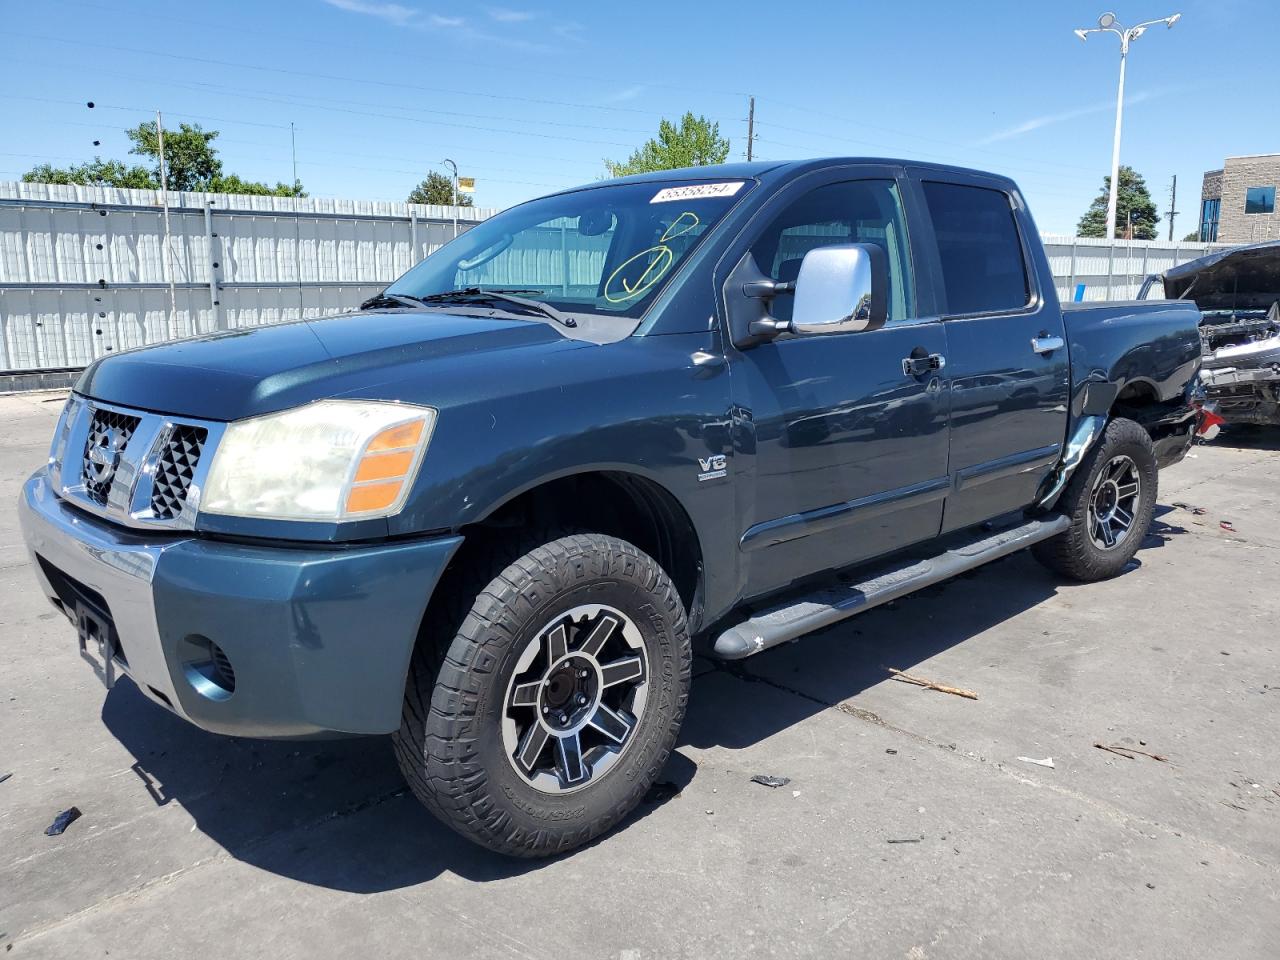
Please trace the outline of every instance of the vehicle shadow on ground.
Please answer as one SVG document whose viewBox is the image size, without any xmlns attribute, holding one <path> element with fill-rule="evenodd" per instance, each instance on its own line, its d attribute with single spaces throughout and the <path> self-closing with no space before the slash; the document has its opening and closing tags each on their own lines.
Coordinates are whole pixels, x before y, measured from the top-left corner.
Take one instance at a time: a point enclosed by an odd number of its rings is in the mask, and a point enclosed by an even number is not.
<svg viewBox="0 0 1280 960">
<path fill-rule="evenodd" d="M 890 667 L 910 673 L 917 665 L 1032 608 L 1063 590 L 1077 587 L 1041 566 L 1025 550 L 799 639 L 742 661 L 724 662 L 700 658 L 700 678 L 715 695 L 700 698 L 696 682 L 680 743 L 699 747 L 746 748 L 878 684 L 891 681 Z M 1142 567 L 1141 553 L 1163 547 L 1170 538 L 1187 531 L 1156 518 L 1137 555 L 1121 573 L 1122 577 Z M 785 696 L 763 696 L 761 686 L 781 691 Z M 1173 508 L 1157 505 L 1157 517 Z M 1029 645 L 1040 640 L 1039 635 L 1026 638 Z M 929 678 L 952 684 L 955 678 Z"/>
<path fill-rule="evenodd" d="M 108 694 L 102 712 L 103 722 L 136 759 L 132 771 L 157 807 L 177 803 L 196 820 L 195 826 L 239 860 L 279 875 L 327 888 L 360 893 L 379 892 L 413 886 L 447 872 L 475 881 L 509 878 L 537 868 L 546 861 L 506 858 L 483 850 L 439 822 L 410 793 L 398 771 L 388 737 L 324 741 L 266 741 L 231 738 L 205 733 L 151 702 L 126 677 Z M 653 791 L 619 829 L 642 819 L 685 788 L 697 770 L 693 762 L 675 754 L 660 777 L 667 789 Z"/>
<path fill-rule="evenodd" d="M 406 789 L 386 737 L 332 741 L 260 741 L 223 737 L 203 732 L 147 700 L 127 678 L 109 693 L 101 715 L 106 726 L 132 754 L 139 790 L 147 792 L 158 806 L 177 803 L 195 819 L 195 826 L 237 859 L 302 882 L 350 892 L 377 892 L 417 885 L 447 871 L 477 882 L 510 877 L 538 868 L 544 861 L 515 860 L 486 852 L 439 823 Z M 680 746 L 746 748 L 888 678 L 885 665 L 905 670 L 1039 604 L 1059 590 L 1064 583 L 1023 553 L 997 562 L 746 661 L 727 665 L 698 656 L 688 715 L 675 752 L 644 803 L 617 829 L 626 829 L 681 793 L 696 775 L 696 765 L 679 751 Z M 1157 520 L 1142 549 L 1160 547 L 1168 537 L 1183 530 Z M 761 697 L 761 682 L 779 688 L 784 695 Z M 798 692 L 813 688 L 828 692 L 822 699 Z"/>
<path fill-rule="evenodd" d="M 1246 426 L 1225 427 L 1222 432 L 1211 441 L 1211 445 L 1246 450 L 1275 451 L 1280 449 L 1280 427 L 1260 426 Z"/>
</svg>

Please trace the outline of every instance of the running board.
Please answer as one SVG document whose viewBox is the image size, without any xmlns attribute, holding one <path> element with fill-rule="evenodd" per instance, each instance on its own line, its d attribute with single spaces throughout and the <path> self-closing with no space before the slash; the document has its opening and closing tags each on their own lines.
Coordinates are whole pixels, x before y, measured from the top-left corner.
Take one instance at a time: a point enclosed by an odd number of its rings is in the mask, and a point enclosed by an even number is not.
<svg viewBox="0 0 1280 960">
<path fill-rule="evenodd" d="M 1070 526 L 1069 517 L 1058 514 L 1027 521 L 1015 527 L 1004 529 L 927 559 L 904 561 L 902 565 L 885 570 L 862 582 L 829 587 L 789 603 L 772 607 L 721 633 L 714 642 L 714 652 L 723 659 L 742 659 L 825 627 L 922 588 L 948 579 L 1063 532 Z"/>
</svg>

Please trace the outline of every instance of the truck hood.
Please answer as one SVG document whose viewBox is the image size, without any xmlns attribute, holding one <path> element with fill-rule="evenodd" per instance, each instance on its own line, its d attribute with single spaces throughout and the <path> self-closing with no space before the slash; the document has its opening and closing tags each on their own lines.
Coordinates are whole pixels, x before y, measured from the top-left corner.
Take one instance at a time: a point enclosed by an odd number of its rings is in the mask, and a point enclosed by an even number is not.
<svg viewBox="0 0 1280 960">
<path fill-rule="evenodd" d="M 77 392 L 106 402 L 169 414 L 212 420 L 233 420 L 283 409 L 314 400 L 337 396 L 375 396 L 377 384 L 405 377 L 407 368 L 449 358 L 511 351 L 548 350 L 578 346 L 541 321 L 427 311 L 372 311 L 237 330 L 137 350 L 101 359 L 86 369 L 75 388 Z"/>
<path fill-rule="evenodd" d="M 1171 268 L 1164 275 L 1165 294 L 1170 299 L 1193 299 L 1202 311 L 1221 310 L 1266 310 L 1280 298 L 1280 241 L 1271 241 L 1231 249 L 1209 255 Z"/>
</svg>

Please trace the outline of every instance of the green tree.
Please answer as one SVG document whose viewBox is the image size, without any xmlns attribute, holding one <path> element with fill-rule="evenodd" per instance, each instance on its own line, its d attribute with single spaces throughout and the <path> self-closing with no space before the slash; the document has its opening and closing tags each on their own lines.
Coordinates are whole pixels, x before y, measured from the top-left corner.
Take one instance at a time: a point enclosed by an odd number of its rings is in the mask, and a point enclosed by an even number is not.
<svg viewBox="0 0 1280 960">
<path fill-rule="evenodd" d="M 1117 196 L 1116 237 L 1127 236 L 1127 225 L 1132 222 L 1134 239 L 1156 239 L 1155 225 L 1161 220 L 1143 177 L 1130 166 L 1122 165 L 1119 169 L 1119 184 Z M 1111 177 L 1107 175 L 1104 179 L 1102 191 L 1093 201 L 1085 215 L 1080 219 L 1076 233 L 1082 237 L 1106 237 L 1107 210 Z"/>
<path fill-rule="evenodd" d="M 679 126 L 665 119 L 661 119 L 657 137 L 646 142 L 625 161 L 620 162 L 605 160 L 605 165 L 610 175 L 616 177 L 646 172 L 721 163 L 725 161 L 730 151 L 730 141 L 720 136 L 718 124 L 688 112 L 681 119 Z"/>
<path fill-rule="evenodd" d="M 441 173 L 432 170 L 424 180 L 414 187 L 408 196 L 407 202 L 419 204 L 454 205 L 454 184 L 451 178 Z M 459 193 L 457 206 L 471 206 L 474 202 L 469 194 Z"/>
<path fill-rule="evenodd" d="M 289 196 L 307 196 L 300 182 L 269 184 L 245 180 L 234 174 L 224 174 L 222 162 L 211 142 L 219 136 L 219 131 L 205 131 L 200 126 L 183 123 L 175 130 L 165 130 L 164 143 L 169 189 L 243 194 Z M 129 153 L 150 158 L 151 168 L 98 158 L 66 168 L 56 168 L 47 163 L 36 166 L 22 177 L 27 182 L 65 183 L 147 189 L 160 188 L 159 145 L 155 121 L 147 121 L 125 131 L 133 145 Z"/>
<path fill-rule="evenodd" d="M 1200 242 L 1200 235 L 1199 230 L 1194 230 L 1183 237 L 1183 242 Z"/>
<path fill-rule="evenodd" d="M 263 182 L 247 181 L 234 174 L 216 176 L 206 188 L 209 192 L 248 195 L 265 195 L 287 197 L 304 197 L 308 196 L 300 181 L 296 181 L 291 185 L 278 181 L 273 187 Z"/>
<path fill-rule="evenodd" d="M 147 169 L 139 165 L 127 166 L 119 161 L 112 160 L 104 161 L 96 156 L 92 161 L 65 168 L 56 168 L 47 163 L 38 165 L 22 176 L 24 182 L 122 187 L 141 189 L 153 189 L 159 186 Z"/>
<path fill-rule="evenodd" d="M 204 131 L 199 124 L 191 125 L 182 122 L 177 130 L 166 130 L 164 136 L 164 152 L 167 169 L 167 185 L 170 190 L 187 191 L 209 190 L 212 183 L 221 177 L 223 166 L 211 142 L 219 136 L 218 131 Z M 124 132 L 134 144 L 129 153 L 151 158 L 153 164 L 152 169 L 155 180 L 160 181 L 160 152 L 156 121 L 146 121 Z"/>
</svg>

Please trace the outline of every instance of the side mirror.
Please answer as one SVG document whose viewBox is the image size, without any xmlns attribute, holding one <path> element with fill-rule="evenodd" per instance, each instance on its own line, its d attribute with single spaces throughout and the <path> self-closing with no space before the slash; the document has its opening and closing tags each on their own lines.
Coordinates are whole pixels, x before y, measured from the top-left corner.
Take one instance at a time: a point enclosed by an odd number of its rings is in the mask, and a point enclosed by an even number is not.
<svg viewBox="0 0 1280 960">
<path fill-rule="evenodd" d="M 887 320 L 886 289 L 888 285 L 887 267 L 884 252 L 876 245 L 856 243 L 824 246 L 813 249 L 804 256 L 795 285 L 793 310 L 789 331 L 799 335 L 811 335 L 856 332 L 880 328 Z"/>
</svg>

